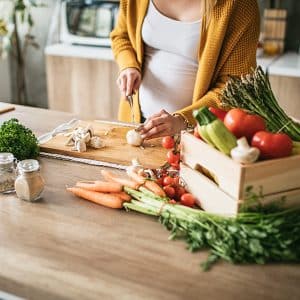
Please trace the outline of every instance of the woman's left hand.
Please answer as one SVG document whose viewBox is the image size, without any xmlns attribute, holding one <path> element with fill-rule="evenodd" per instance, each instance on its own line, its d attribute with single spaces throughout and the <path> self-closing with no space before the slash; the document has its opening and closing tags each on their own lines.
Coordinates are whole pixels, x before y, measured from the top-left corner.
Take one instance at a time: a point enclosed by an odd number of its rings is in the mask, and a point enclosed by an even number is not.
<svg viewBox="0 0 300 300">
<path fill-rule="evenodd" d="M 183 118 L 179 115 L 174 116 L 170 114 L 165 110 L 161 110 L 159 113 L 155 114 L 146 120 L 146 121 L 139 129 L 143 139 L 149 139 L 166 136 L 173 135 L 180 133 L 180 131 L 185 129 L 186 125 Z"/>
</svg>

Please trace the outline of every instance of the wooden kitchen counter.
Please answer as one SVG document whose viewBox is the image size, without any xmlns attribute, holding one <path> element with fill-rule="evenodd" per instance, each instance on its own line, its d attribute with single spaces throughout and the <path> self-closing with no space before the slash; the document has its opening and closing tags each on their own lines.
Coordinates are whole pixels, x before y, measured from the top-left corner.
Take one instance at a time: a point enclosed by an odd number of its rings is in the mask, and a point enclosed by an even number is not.
<svg viewBox="0 0 300 300">
<path fill-rule="evenodd" d="M 277 264 L 262 266 L 254 265 L 236 266 L 226 263 L 217 263 L 210 272 L 202 272 L 199 265 L 207 256 L 207 252 L 192 254 L 187 251 L 183 242 L 179 241 L 173 242 L 168 240 L 169 233 L 154 218 L 132 212 L 108 209 L 79 199 L 65 192 L 65 185 L 72 185 L 77 179 L 94 179 L 99 176 L 101 168 L 70 162 L 41 158 L 42 173 L 46 182 L 46 186 L 42 201 L 35 203 L 29 203 L 17 199 L 14 194 L 9 196 L 0 195 L 0 290 L 29 299 L 177 299 L 241 299 L 245 300 L 264 299 L 300 299 L 300 265 Z M 64 121 L 71 119 L 72 115 L 64 113 L 18 106 L 15 111 L 0 115 L 0 123 L 14 116 L 38 134 L 48 131 Z"/>
</svg>

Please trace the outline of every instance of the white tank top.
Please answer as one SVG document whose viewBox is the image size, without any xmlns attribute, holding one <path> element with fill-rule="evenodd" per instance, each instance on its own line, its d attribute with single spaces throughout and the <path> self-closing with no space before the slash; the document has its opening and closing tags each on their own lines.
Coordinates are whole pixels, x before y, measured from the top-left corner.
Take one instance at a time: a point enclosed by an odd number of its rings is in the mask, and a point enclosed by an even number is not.
<svg viewBox="0 0 300 300">
<path fill-rule="evenodd" d="M 144 70 L 143 79 L 140 87 L 139 94 L 141 109 L 143 116 L 147 118 L 163 109 L 171 113 L 192 104 L 192 99 L 197 70 L 198 70 L 198 49 L 200 37 L 200 31 L 201 21 L 191 22 L 182 22 L 167 17 L 160 13 L 150 0 L 148 10 L 143 23 L 142 30 L 142 37 L 144 44 Z"/>
</svg>

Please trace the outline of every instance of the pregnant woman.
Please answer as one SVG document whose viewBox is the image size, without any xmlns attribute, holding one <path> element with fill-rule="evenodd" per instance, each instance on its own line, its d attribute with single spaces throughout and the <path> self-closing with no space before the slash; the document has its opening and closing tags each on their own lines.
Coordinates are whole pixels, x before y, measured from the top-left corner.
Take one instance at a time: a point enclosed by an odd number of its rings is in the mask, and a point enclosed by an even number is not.
<svg viewBox="0 0 300 300">
<path fill-rule="evenodd" d="M 194 123 L 192 115 L 193 110 L 202 106 L 218 106 L 220 102 L 219 97 L 221 89 L 229 76 L 238 76 L 249 73 L 252 67 L 256 67 L 256 51 L 260 27 L 258 5 L 256 0 L 120 0 L 120 10 L 117 24 L 111 35 L 113 53 L 120 69 L 119 76 L 117 82 L 122 94 L 118 118 L 122 121 L 131 121 L 130 105 L 125 97 L 133 94 L 133 106 L 135 122 L 144 122 L 141 131 L 143 138 L 150 139 L 156 137 L 176 134 Z"/>
</svg>

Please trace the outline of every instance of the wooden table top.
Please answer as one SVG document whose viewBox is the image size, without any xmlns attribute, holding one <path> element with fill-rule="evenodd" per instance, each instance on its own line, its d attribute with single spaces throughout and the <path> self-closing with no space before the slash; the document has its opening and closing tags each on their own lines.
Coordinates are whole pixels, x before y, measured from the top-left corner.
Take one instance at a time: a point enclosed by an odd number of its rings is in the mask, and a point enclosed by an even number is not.
<svg viewBox="0 0 300 300">
<path fill-rule="evenodd" d="M 34 204 L 19 200 L 14 194 L 10 195 L 0 196 L 0 290 L 29 299 L 199 299 L 290 299 L 300 299 L 300 269 L 298 265 L 285 265 L 277 264 L 262 266 L 257 265 L 235 266 L 225 263 L 219 263 L 210 272 L 202 272 L 199 265 L 207 256 L 207 252 L 189 253 L 182 241 L 168 241 L 168 232 L 154 218 L 132 212 L 108 209 L 76 198 L 65 192 L 65 185 L 71 185 L 78 179 L 96 179 L 102 168 L 69 162 L 41 158 L 42 173 L 47 183 L 42 201 Z M 14 116 L 37 134 L 45 133 L 59 124 L 70 119 L 72 115 L 65 113 L 17 106 L 15 111 L 0 115 L 0 123 Z"/>
</svg>

